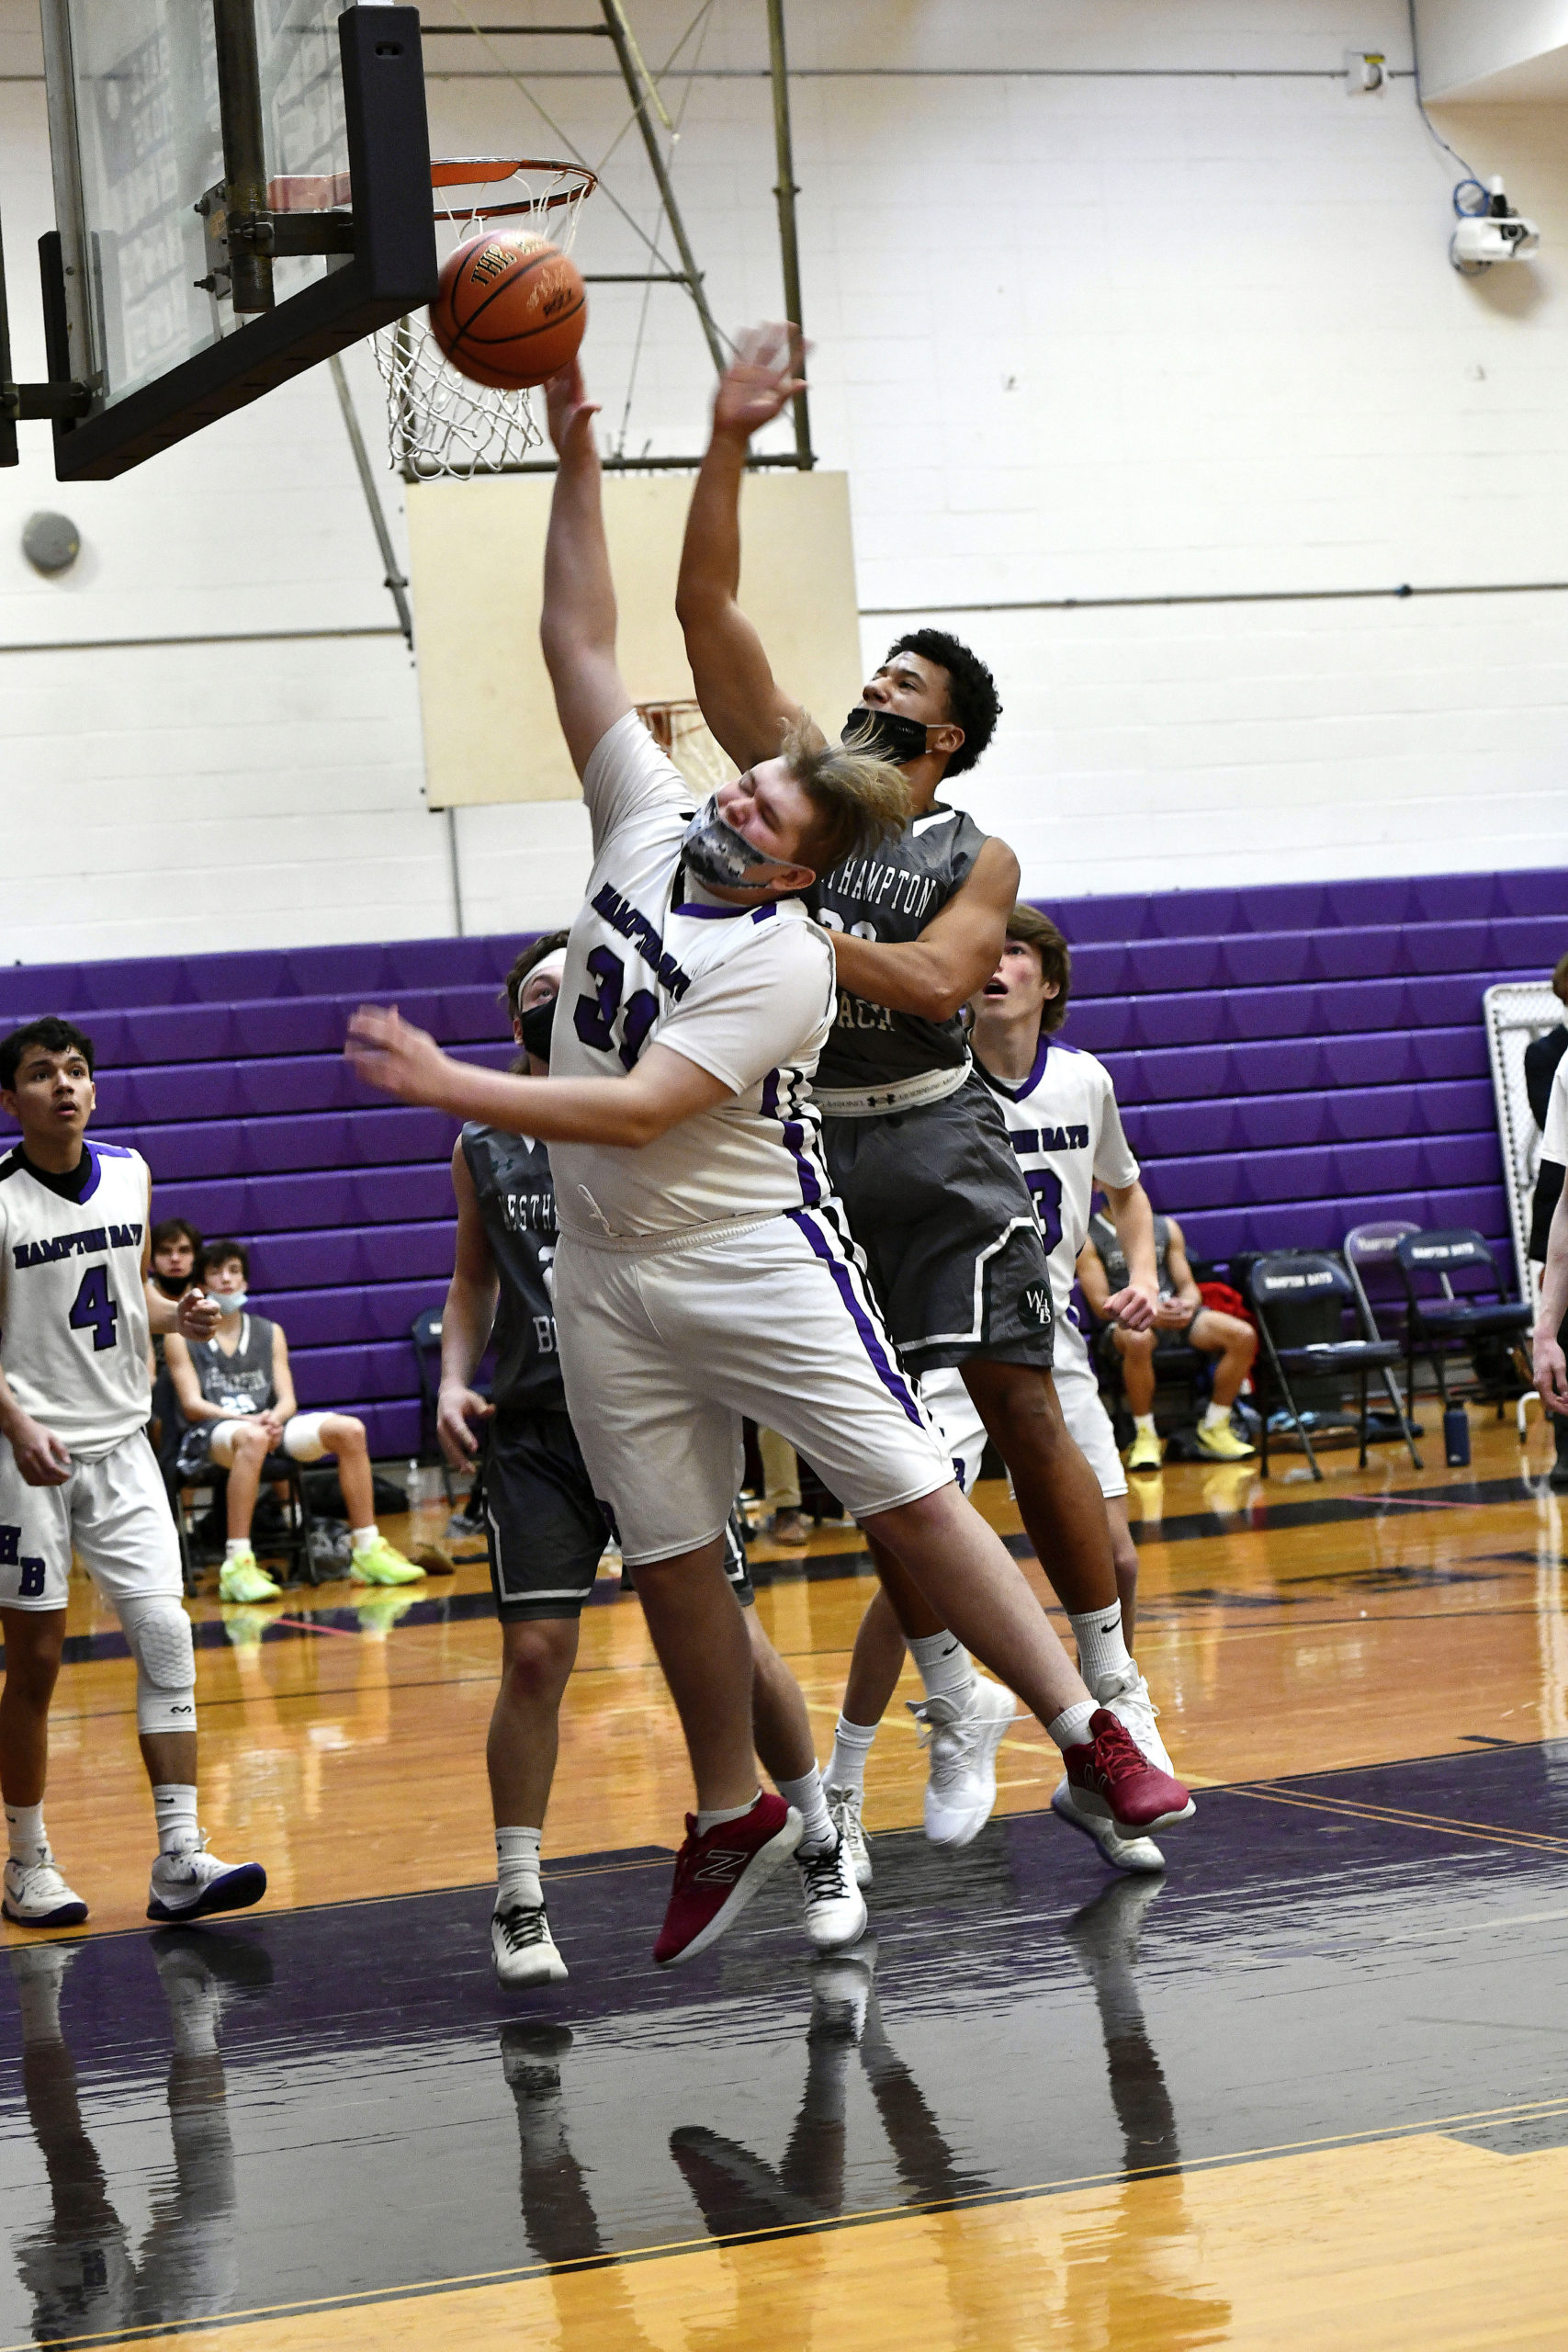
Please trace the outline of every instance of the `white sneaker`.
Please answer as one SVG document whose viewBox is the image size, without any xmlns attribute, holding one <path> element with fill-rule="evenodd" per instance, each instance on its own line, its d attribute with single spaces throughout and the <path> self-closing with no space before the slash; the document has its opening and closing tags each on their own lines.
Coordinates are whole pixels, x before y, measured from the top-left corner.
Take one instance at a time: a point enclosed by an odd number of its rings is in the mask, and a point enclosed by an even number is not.
<svg viewBox="0 0 1568 2352">
<path fill-rule="evenodd" d="M 866 1930 L 868 1914 L 853 1873 L 852 1854 L 844 1838 L 839 1835 L 831 1845 L 807 1854 L 797 1849 L 794 1858 L 801 1877 L 806 1928 L 810 1943 L 820 1952 L 853 1944 Z"/>
<path fill-rule="evenodd" d="M 848 1854 L 856 1885 L 863 1889 L 873 1882 L 873 1867 L 869 1852 L 869 1842 L 862 1822 L 863 1791 L 840 1785 L 825 1787 L 824 1794 L 829 1815 Z"/>
<path fill-rule="evenodd" d="M 996 1802 L 996 1752 L 1006 1731 L 1017 1718 L 1014 1696 L 1000 1685 L 976 1675 L 969 1700 L 962 1705 L 945 1695 L 908 1703 L 928 1746 L 928 1781 L 924 1802 L 925 1835 L 932 1844 L 963 1847 L 973 1841 L 988 1818 Z"/>
<path fill-rule="evenodd" d="M 1147 1836 L 1127 1838 L 1122 1835 L 1112 1821 L 1080 1810 L 1071 1785 L 1064 1780 L 1052 1793 L 1052 1810 L 1069 1826 L 1089 1838 L 1114 1870 L 1134 1874 L 1153 1874 L 1164 1871 L 1166 1864 L 1162 1849 Z"/>
<path fill-rule="evenodd" d="M 48 1846 L 41 1848 L 37 1860 L 28 1864 L 7 1859 L 4 1872 L 4 1894 L 0 1905 L 5 1918 L 16 1924 L 39 1928 L 62 1928 L 80 1924 L 88 1917 L 88 1905 L 65 1882 Z"/>
<path fill-rule="evenodd" d="M 228 1864 L 208 1852 L 205 1834 L 197 1847 L 182 1853 L 159 1856 L 152 1867 L 147 1917 L 151 1919 L 177 1923 L 252 1905 L 265 1894 L 267 1883 L 265 1868 L 258 1863 Z"/>
<path fill-rule="evenodd" d="M 1152 1700 L 1146 1681 L 1139 1672 L 1134 1660 L 1130 1660 L 1121 1674 L 1102 1677 L 1092 1693 L 1100 1703 L 1120 1719 L 1146 1759 L 1160 1770 L 1175 1778 L 1174 1767 L 1155 1723 L 1159 1712 Z"/>
<path fill-rule="evenodd" d="M 544 1904 L 533 1905 L 515 1903 L 503 1911 L 498 1908 L 491 1918 L 491 1946 L 497 1981 L 504 1990 L 518 1990 L 543 1984 L 566 1982 L 569 1973 L 550 1929 Z"/>
</svg>

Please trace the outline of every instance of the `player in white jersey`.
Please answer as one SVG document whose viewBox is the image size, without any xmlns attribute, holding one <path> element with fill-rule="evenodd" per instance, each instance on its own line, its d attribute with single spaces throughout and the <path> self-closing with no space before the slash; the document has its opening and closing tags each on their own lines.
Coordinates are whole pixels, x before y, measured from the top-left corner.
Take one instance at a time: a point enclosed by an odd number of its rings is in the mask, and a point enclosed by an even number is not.
<svg viewBox="0 0 1568 2352">
<path fill-rule="evenodd" d="M 267 1883 L 260 1864 L 226 1865 L 207 1852 L 197 1823 L 194 1649 L 170 1505 L 145 1430 L 151 1409 L 150 1329 L 207 1339 L 218 1315 L 197 1288 L 173 1301 L 150 1286 L 150 1172 L 138 1153 L 85 1140 L 96 1100 L 91 1041 L 66 1021 L 34 1021 L 0 1042 L 0 1104 L 22 1130 L 22 1141 L 0 1161 L 0 1616 L 6 1668 L 0 1704 L 0 1781 L 9 1837 L 3 1915 L 20 1926 L 77 1925 L 88 1912 L 57 1869 L 43 1824 L 49 1711 L 62 1660 L 73 1549 L 117 1614 L 136 1665 L 139 1743 L 152 1788 L 160 1850 L 152 1867 L 148 1917 L 181 1921 L 255 1903 Z"/>
<path fill-rule="evenodd" d="M 948 1460 L 888 1341 L 827 1181 L 808 1080 L 835 1010 L 832 951 L 797 897 L 819 873 L 901 818 L 902 781 L 879 761 L 792 741 L 693 811 L 686 786 L 641 726 L 615 661 L 615 621 L 589 407 L 575 368 L 548 387 L 549 426 L 559 458 L 547 549 L 542 636 L 565 737 L 582 779 L 594 837 L 588 900 L 572 927 L 553 1033 L 550 1078 L 520 1080 L 457 1064 L 392 1012 L 367 1007 L 354 1018 L 349 1052 L 389 1091 L 549 1142 L 557 1192 L 556 1309 L 568 1402 L 596 1489 L 611 1503 L 686 1738 L 698 1795 L 655 1959 L 677 1961 L 710 1945 L 799 1839 L 799 1815 L 759 1789 L 751 1738 L 750 1645 L 721 1566 L 722 1534 L 740 1472 L 741 1415 L 776 1429 L 807 1455 L 983 1660 L 1003 1674 L 1052 1732 L 1087 1803 L 1135 1829 L 1184 1815 L 1190 1800 L 1089 1696 L 1004 1546 L 958 1494 Z"/>
<path fill-rule="evenodd" d="M 1041 1225 L 1051 1282 L 1056 1336 L 1053 1374 L 1066 1426 L 1092 1468 L 1105 1501 L 1126 1641 L 1134 1641 L 1138 1561 L 1126 1510 L 1127 1481 L 1071 1301 L 1076 1263 L 1086 1238 L 1095 1186 L 1102 1186 L 1131 1272 L 1117 1306 L 1128 1328 L 1147 1328 L 1157 1296 L 1152 1210 L 1123 1130 L 1110 1074 L 1093 1055 L 1063 1045 L 1055 1035 L 1066 1017 L 1070 983 L 1070 951 L 1056 925 L 1021 903 L 1013 909 L 998 967 L 974 1005 L 970 1041 L 977 1070 L 996 1096 Z M 886 1600 L 878 1595 L 862 1626 L 828 1776 L 830 1802 L 845 1830 L 864 1878 L 871 1874 L 858 1813 L 869 1738 L 897 1688 L 905 1644 Z M 957 1372 L 925 1374 L 920 1384 L 967 1491 L 978 1477 L 986 1429 Z M 1133 1871 L 1160 1870 L 1164 1857 L 1150 1838 L 1125 1839 L 1113 1824 L 1083 1808 L 1066 1781 L 1052 1796 L 1060 1817 L 1091 1836 L 1115 1867 Z M 1151 1717 L 1156 1712 L 1134 1659 L 1129 1690 L 1121 1696 Z M 1152 1753 L 1158 1736 L 1147 1724 L 1142 1738 Z M 927 1805 L 942 1802 L 939 1786 Z"/>
</svg>

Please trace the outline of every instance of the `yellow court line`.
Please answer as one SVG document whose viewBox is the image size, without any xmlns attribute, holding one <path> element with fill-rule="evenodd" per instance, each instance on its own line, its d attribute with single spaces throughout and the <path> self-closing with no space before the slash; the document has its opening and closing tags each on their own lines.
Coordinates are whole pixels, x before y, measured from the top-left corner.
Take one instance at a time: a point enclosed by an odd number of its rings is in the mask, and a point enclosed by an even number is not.
<svg viewBox="0 0 1568 2352">
<path fill-rule="evenodd" d="M 1568 2114 L 1567 2097 L 1529 2101 L 1396 2125 L 1251 2147 L 1154 2166 L 1123 2166 L 1002 2190 L 987 2189 L 849 2212 L 811 2221 L 678 2240 L 554 2265 L 542 2262 L 333 2296 L 310 2298 L 181 2320 L 178 2333 L 323 2311 L 347 2311 L 434 2298 L 458 2290 L 555 2275 L 604 2269 L 670 2256 L 718 2252 L 728 2246 L 827 2234 L 844 2229 L 937 2213 L 1005 2208 L 1032 2199 L 1171 2175 L 1192 2176 L 1262 2159 L 1344 2147 L 1382 2145 L 1454 2129 Z M 0 2352 L 69 2352 L 69 2347 L 132 2341 L 170 2334 L 168 2321 L 45 2340 L 33 2335 L 0 2347 Z"/>
<path fill-rule="evenodd" d="M 1303 1794 L 1292 1794 L 1246 1782 L 1219 1783 L 1232 1792 L 1260 1801 L 1399 1826 L 1418 1826 L 1482 1842 L 1501 1842 L 1525 1850 L 1562 1855 L 1568 1854 L 1568 1840 L 1535 1836 L 1490 1825 L 1460 1823 L 1443 1817 Z"/>
</svg>

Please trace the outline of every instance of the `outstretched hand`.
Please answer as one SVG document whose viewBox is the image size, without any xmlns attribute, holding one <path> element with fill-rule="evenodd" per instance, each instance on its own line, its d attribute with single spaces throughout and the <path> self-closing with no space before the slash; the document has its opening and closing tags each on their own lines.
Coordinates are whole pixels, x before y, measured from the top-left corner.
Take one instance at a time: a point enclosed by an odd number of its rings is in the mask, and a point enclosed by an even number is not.
<svg viewBox="0 0 1568 2352">
<path fill-rule="evenodd" d="M 359 1074 L 376 1087 L 408 1102 L 445 1108 L 446 1078 L 451 1063 L 432 1036 L 402 1018 L 395 1007 L 362 1005 L 351 1018 L 345 1047 L 345 1056 Z"/>
<path fill-rule="evenodd" d="M 569 366 L 548 379 L 545 387 L 547 424 L 551 442 L 558 456 L 564 458 L 581 454 L 591 443 L 591 422 L 599 412 L 599 405 L 588 400 L 580 360 L 574 358 Z"/>
<path fill-rule="evenodd" d="M 736 432 L 749 437 L 775 419 L 806 384 L 802 371 L 807 347 L 798 327 L 783 323 L 766 325 L 748 331 L 739 340 L 735 359 L 722 376 L 716 397 L 714 421 L 716 432 Z"/>
<path fill-rule="evenodd" d="M 197 1286 L 182 1294 L 177 1305 L 175 1328 L 181 1337 L 188 1340 L 206 1341 L 211 1338 L 221 1318 L 220 1307 Z"/>
</svg>

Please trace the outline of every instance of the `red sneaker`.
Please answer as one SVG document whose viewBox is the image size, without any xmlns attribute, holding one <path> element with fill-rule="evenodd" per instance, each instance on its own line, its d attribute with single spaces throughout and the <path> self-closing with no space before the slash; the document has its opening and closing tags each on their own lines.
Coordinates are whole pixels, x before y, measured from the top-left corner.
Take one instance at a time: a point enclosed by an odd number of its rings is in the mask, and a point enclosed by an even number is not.
<svg viewBox="0 0 1568 2352">
<path fill-rule="evenodd" d="M 1090 1741 L 1066 1749 L 1063 1758 L 1067 1780 L 1081 1812 L 1112 1822 L 1124 1836 L 1137 1836 L 1190 1818 L 1196 1810 L 1187 1787 L 1147 1759 L 1116 1715 L 1102 1707 L 1089 1720 Z"/>
<path fill-rule="evenodd" d="M 726 1932 L 764 1883 L 793 1852 L 804 1830 L 800 1814 L 772 1792 L 761 1793 L 748 1814 L 698 1836 L 695 1816 L 686 1816 L 687 1836 L 676 1858 L 671 1894 L 661 1931 L 652 1951 L 656 1964 L 668 1965 L 695 1957 Z"/>
</svg>

